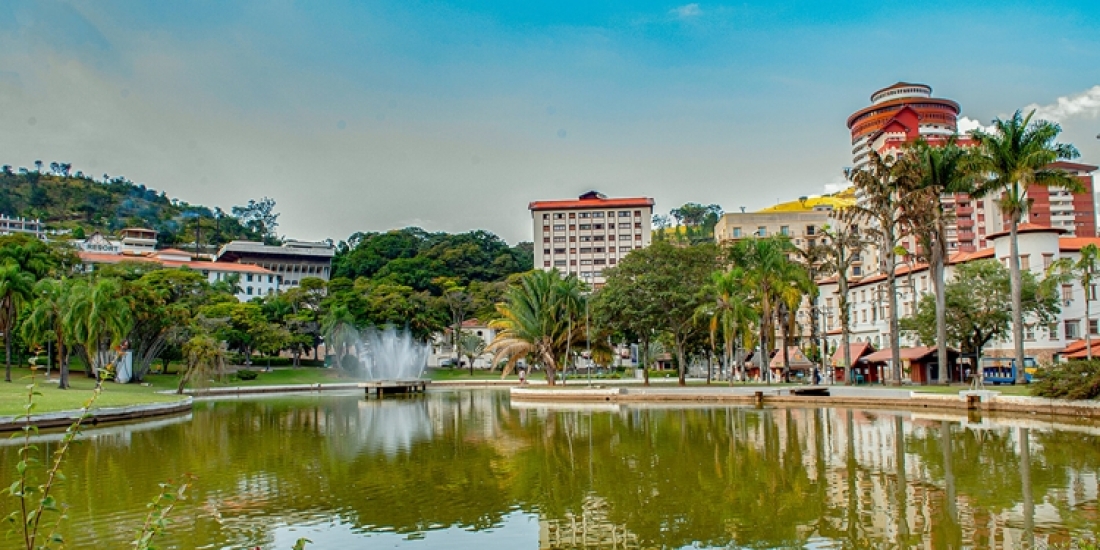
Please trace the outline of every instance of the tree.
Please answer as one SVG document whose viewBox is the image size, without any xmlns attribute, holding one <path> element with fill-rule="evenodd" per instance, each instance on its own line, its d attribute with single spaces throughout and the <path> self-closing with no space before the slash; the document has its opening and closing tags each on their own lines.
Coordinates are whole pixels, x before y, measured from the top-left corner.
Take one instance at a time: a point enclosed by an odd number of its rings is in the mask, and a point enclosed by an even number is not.
<svg viewBox="0 0 1100 550">
<path fill-rule="evenodd" d="M 838 285 L 838 315 L 841 331 L 841 342 L 846 384 L 852 384 L 850 339 L 851 313 L 849 305 L 849 279 L 852 266 L 860 257 L 861 251 L 865 248 L 867 243 L 859 233 L 859 228 L 850 223 L 842 222 L 836 229 L 828 226 L 822 228 L 822 240 L 813 256 L 820 259 L 820 270 L 823 276 L 836 276 Z"/>
<path fill-rule="evenodd" d="M 583 317 L 584 302 L 583 285 L 573 274 L 563 278 L 558 270 L 546 271 L 531 271 L 522 276 L 517 285 L 509 288 L 502 303 L 497 308 L 499 318 L 490 324 L 499 332 L 485 351 L 494 353 L 493 364 L 497 364 L 502 358 L 508 359 L 501 376 L 507 376 L 519 360 L 528 358 L 544 367 L 549 385 L 554 385 L 559 367 L 567 357 L 570 347 L 583 333 L 583 324 L 574 320 Z"/>
<path fill-rule="evenodd" d="M 244 226 L 258 235 L 267 243 L 274 244 L 277 240 L 276 229 L 278 225 L 277 220 L 279 216 L 274 210 L 276 204 L 274 199 L 264 197 L 258 201 L 251 198 L 246 206 L 233 206 L 232 215 Z"/>
<path fill-rule="evenodd" d="M 226 368 L 226 355 L 221 343 L 212 336 L 205 333 L 200 333 L 191 337 L 183 346 L 186 368 L 180 377 L 177 389 L 177 394 L 182 394 L 185 386 L 189 383 L 197 387 L 205 387 L 208 380 L 224 378 Z"/>
<path fill-rule="evenodd" d="M 901 199 L 902 223 L 906 231 L 915 236 L 920 246 L 920 255 L 929 263 L 936 305 L 936 319 L 938 379 L 945 384 L 950 382 L 947 371 L 948 361 L 946 322 L 946 307 L 944 271 L 947 258 L 947 224 L 949 216 L 943 205 L 942 196 L 946 194 L 973 193 L 975 180 L 970 164 L 971 152 L 958 145 L 956 137 L 952 135 L 943 145 L 931 145 L 921 138 L 907 151 L 910 161 L 905 167 L 911 171 L 910 178 L 911 187 Z"/>
<path fill-rule="evenodd" d="M 272 328 L 258 303 L 225 302 L 204 306 L 199 310 L 203 317 L 216 322 L 213 334 L 229 346 L 243 354 L 246 365 L 250 365 L 253 352 L 262 349 L 266 351 L 270 349 L 269 345 L 272 339 L 270 332 Z"/>
<path fill-rule="evenodd" d="M 1079 281 L 1082 287 L 1085 311 L 1085 339 L 1088 361 L 1093 360 L 1091 333 L 1089 326 L 1091 315 L 1090 302 L 1095 299 L 1093 288 L 1096 277 L 1100 272 L 1100 249 L 1094 244 L 1088 244 L 1081 248 L 1079 258 L 1075 261 L 1069 258 L 1061 258 L 1049 267 L 1047 276 L 1057 278 L 1061 281 Z"/>
<path fill-rule="evenodd" d="M 740 343 L 752 339 L 751 332 L 756 304 L 753 303 L 753 297 L 733 272 L 717 271 L 712 274 L 706 294 L 713 300 L 700 306 L 698 314 L 709 318 L 709 329 L 712 342 L 721 334 L 723 357 L 723 363 L 729 371 L 729 381 L 732 386 L 733 378 L 733 362 L 739 351 Z M 744 378 L 743 367 L 739 377 Z"/>
<path fill-rule="evenodd" d="M 811 292 L 812 283 L 804 267 L 791 258 L 796 252 L 794 246 L 786 236 L 742 240 L 737 243 L 729 253 L 733 264 L 732 275 L 751 293 L 759 320 L 758 328 L 761 352 L 758 356 L 761 374 L 770 378 L 768 363 L 769 352 L 774 346 L 774 330 L 777 321 L 783 324 L 779 314 L 782 308 L 796 310 L 804 295 Z M 786 355 L 786 350 L 789 345 L 788 335 L 784 327 L 784 376 L 789 376 L 789 359 Z"/>
<path fill-rule="evenodd" d="M 122 288 L 132 308 L 133 324 L 127 336 L 129 347 L 133 354 L 133 381 L 138 382 L 143 381 L 154 361 L 169 346 L 182 344 L 186 340 L 190 322 L 196 315 L 199 307 L 211 299 L 211 291 L 205 279 L 199 272 L 189 269 L 155 269 L 144 273 L 136 280 L 126 282 Z"/>
<path fill-rule="evenodd" d="M 464 332 L 458 340 L 458 349 L 462 356 L 465 356 L 469 362 L 470 374 L 474 375 L 474 363 L 476 359 L 485 353 L 486 347 L 484 339 L 476 334 Z"/>
<path fill-rule="evenodd" d="M 719 266 L 719 251 L 710 243 L 680 248 L 662 240 L 644 249 L 636 250 L 621 260 L 617 266 L 605 271 L 606 283 L 597 295 L 595 311 L 600 324 L 622 332 L 633 334 L 646 346 L 655 334 L 664 332 L 669 336 L 678 365 L 680 386 L 686 384 L 686 347 L 693 334 L 702 328 L 696 321 L 696 313 L 701 305 L 711 300 L 703 292 L 711 275 Z"/>
<path fill-rule="evenodd" d="M 326 345 L 326 354 L 330 352 L 334 355 L 334 361 L 337 366 L 344 367 L 344 359 L 358 339 L 358 332 L 354 324 L 354 317 L 345 305 L 336 305 L 330 309 L 321 324 L 321 329 Z"/>
<path fill-rule="evenodd" d="M 472 297 L 465 287 L 460 285 L 452 278 L 437 278 L 436 283 L 444 288 L 442 298 L 450 313 L 452 346 L 455 356 L 455 365 L 460 364 L 459 358 L 461 354 L 460 345 L 460 339 L 462 335 L 462 325 L 474 306 Z M 473 375 L 473 366 L 471 361 L 470 371 Z"/>
<path fill-rule="evenodd" d="M 11 382 L 11 349 L 12 333 L 16 328 L 19 314 L 24 304 L 33 294 L 34 277 L 30 273 L 23 271 L 16 263 L 11 262 L 0 265 L 0 329 L 3 333 L 5 344 L 5 382 Z"/>
<path fill-rule="evenodd" d="M 898 242 L 904 222 L 901 205 L 902 199 L 912 187 L 913 171 L 909 168 L 910 160 L 907 156 L 896 158 L 890 156 L 884 157 L 871 150 L 869 163 L 863 168 L 854 172 L 852 178 L 856 194 L 862 198 L 845 211 L 855 221 L 867 222 L 864 231 L 877 241 L 879 254 L 882 258 L 881 266 L 887 281 L 889 328 L 889 343 L 891 351 L 891 370 L 894 385 L 901 385 L 900 339 L 898 324 L 896 276 Z"/>
<path fill-rule="evenodd" d="M 47 279 L 40 280 L 34 287 L 34 299 L 21 328 L 23 338 L 31 344 L 38 345 L 52 340 L 57 346 L 57 354 L 59 369 L 59 389 L 65 389 L 69 387 L 68 349 L 69 337 L 66 313 L 70 308 L 69 303 L 72 296 L 73 279 Z"/>
<path fill-rule="evenodd" d="M 77 279 L 70 288 L 71 295 L 68 310 L 65 315 L 68 333 L 79 346 L 86 361 L 88 375 L 97 376 L 100 369 L 116 361 L 121 351 L 119 347 L 124 337 L 128 334 L 133 323 L 131 306 L 123 295 L 121 282 L 114 278 L 100 278 L 95 280 Z"/>
<path fill-rule="evenodd" d="M 947 338 L 943 345 L 956 344 L 964 354 L 975 357 L 975 363 L 980 369 L 981 352 L 985 345 L 994 339 L 1007 337 L 1012 325 L 1012 315 L 1004 309 L 1004 303 L 1011 298 L 1010 272 L 997 260 L 989 259 L 959 264 L 955 270 L 954 277 L 945 285 L 946 323 Z M 1032 273 L 1026 272 L 1021 276 L 1024 312 L 1041 323 L 1050 323 L 1059 311 L 1057 295 L 1054 285 L 1057 279 L 1038 281 Z M 929 342 L 936 339 L 935 297 L 927 294 L 919 304 L 913 315 L 902 322 L 903 329 L 917 333 L 922 341 Z"/>
<path fill-rule="evenodd" d="M 971 131 L 971 136 L 976 143 L 975 168 L 988 178 L 979 184 L 975 197 L 995 197 L 1001 212 L 1009 223 L 1010 243 L 1009 265 L 1012 284 L 1011 294 L 1013 333 L 1016 365 L 1024 365 L 1022 282 L 1019 262 L 1018 225 L 1029 204 L 1027 193 L 1029 186 L 1058 187 L 1074 192 L 1080 192 L 1082 187 L 1079 181 L 1067 172 L 1049 166 L 1056 161 L 1073 159 L 1080 155 L 1072 145 L 1056 142 L 1062 128 L 1058 124 L 1041 120 L 1032 120 L 1034 110 L 1025 117 L 1018 110 L 1007 120 L 997 119 L 993 120 L 993 133 L 979 129 Z M 1017 383 L 1026 383 L 1024 368 L 1018 368 Z"/>
</svg>

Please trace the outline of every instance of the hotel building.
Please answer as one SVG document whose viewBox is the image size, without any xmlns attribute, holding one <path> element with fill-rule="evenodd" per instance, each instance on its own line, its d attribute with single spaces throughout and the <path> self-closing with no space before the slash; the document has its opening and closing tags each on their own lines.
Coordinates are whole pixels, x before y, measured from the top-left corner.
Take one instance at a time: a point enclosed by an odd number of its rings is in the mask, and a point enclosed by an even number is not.
<svg viewBox="0 0 1100 550">
<path fill-rule="evenodd" d="M 533 222 L 534 266 L 546 270 L 557 269 L 562 272 L 573 274 L 596 288 L 605 282 L 603 270 L 613 266 L 631 251 L 648 246 L 651 242 L 651 228 L 654 200 L 650 198 L 609 198 L 595 190 L 582 195 L 575 200 L 555 200 L 530 202 L 529 207 Z"/>
<path fill-rule="evenodd" d="M 310 242 L 289 240 L 279 247 L 251 241 L 232 241 L 221 248 L 217 256 L 217 262 L 248 264 L 261 267 L 278 275 L 280 280 L 278 290 L 283 291 L 299 286 L 301 278 L 312 277 L 328 281 L 331 275 L 331 263 L 335 253 L 334 247 L 328 242 Z"/>
<path fill-rule="evenodd" d="M 847 124 L 851 137 L 854 170 L 866 167 L 871 150 L 883 155 L 895 153 L 907 144 L 922 138 L 931 143 L 943 142 L 948 137 L 957 133 L 957 118 L 961 111 L 959 104 L 953 100 L 932 97 L 932 88 L 926 85 L 900 82 L 871 94 L 871 105 L 857 111 L 848 118 Z M 1067 236 L 1096 237 L 1096 229 L 1092 174 L 1098 167 L 1059 161 L 1051 166 L 1076 174 L 1085 189 L 1080 193 L 1072 193 L 1059 189 L 1048 189 L 1033 185 L 1025 192 L 1032 203 L 1027 218 L 1020 222 L 1056 227 L 1065 231 Z M 1007 227 L 994 198 L 976 199 L 965 194 L 949 194 L 941 197 L 946 210 L 952 214 L 947 230 L 948 252 L 972 252 L 992 246 L 987 236 L 1004 231 Z M 916 242 L 905 238 L 901 244 L 910 250 L 916 250 Z M 972 143 L 968 136 L 959 136 L 959 143 L 964 146 Z"/>
</svg>

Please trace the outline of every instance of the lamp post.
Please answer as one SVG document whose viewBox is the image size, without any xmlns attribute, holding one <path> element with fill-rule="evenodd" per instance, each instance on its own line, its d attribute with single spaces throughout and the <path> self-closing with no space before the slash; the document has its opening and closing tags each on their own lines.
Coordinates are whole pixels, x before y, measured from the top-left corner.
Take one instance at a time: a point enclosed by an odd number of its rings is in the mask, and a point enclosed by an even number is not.
<svg viewBox="0 0 1100 550">
<path fill-rule="evenodd" d="M 591 351 L 589 303 L 592 295 L 591 283 L 589 281 L 592 277 L 592 273 L 588 272 L 584 275 L 588 289 L 585 298 L 585 317 L 586 339 L 586 351 L 588 360 L 587 369 L 587 384 L 591 387 L 591 371 L 593 363 L 592 351 Z"/>
</svg>

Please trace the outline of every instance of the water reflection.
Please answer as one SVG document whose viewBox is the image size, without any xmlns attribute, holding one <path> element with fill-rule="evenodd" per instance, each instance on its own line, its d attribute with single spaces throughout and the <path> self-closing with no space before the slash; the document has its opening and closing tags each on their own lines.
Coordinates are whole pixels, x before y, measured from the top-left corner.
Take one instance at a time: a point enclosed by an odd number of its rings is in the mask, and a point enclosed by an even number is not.
<svg viewBox="0 0 1100 550">
<path fill-rule="evenodd" d="M 191 497 L 177 514 L 164 548 L 287 548 L 296 536 L 309 536 L 317 548 L 438 547 L 456 539 L 487 548 L 661 548 L 694 547 L 945 548 L 978 547 L 1031 548 L 1096 535 L 1100 431 L 1095 425 L 1053 425 L 1031 420 L 1004 420 L 837 409 L 651 408 L 637 406 L 548 408 L 535 405 L 512 407 L 503 391 L 430 392 L 425 398 L 376 401 L 357 396 L 303 396 L 201 403 L 188 420 L 95 430 L 73 450 L 60 498 L 70 504 L 68 534 L 71 547 L 124 547 L 144 516 L 144 506 L 162 480 L 189 471 L 199 478 Z M 0 468 L 14 469 L 15 448 L 0 447 Z"/>
</svg>

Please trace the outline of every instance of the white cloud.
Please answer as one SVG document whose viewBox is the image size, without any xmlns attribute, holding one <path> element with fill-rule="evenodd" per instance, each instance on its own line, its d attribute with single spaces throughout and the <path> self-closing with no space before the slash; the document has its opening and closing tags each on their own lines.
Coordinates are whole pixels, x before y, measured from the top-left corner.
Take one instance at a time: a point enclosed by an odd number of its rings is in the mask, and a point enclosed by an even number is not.
<svg viewBox="0 0 1100 550">
<path fill-rule="evenodd" d="M 824 193 L 826 195 L 835 193 L 851 187 L 852 183 L 841 177 L 837 176 L 832 181 L 825 184 L 824 187 Z"/>
<path fill-rule="evenodd" d="M 702 14 L 702 11 L 698 3 L 690 3 L 672 9 L 669 13 L 681 19 L 696 17 Z"/>
<path fill-rule="evenodd" d="M 988 133 L 993 131 L 993 127 L 983 125 L 980 121 L 963 116 L 957 120 L 957 130 L 960 136 L 964 136 L 972 130 L 979 129 Z"/>
<path fill-rule="evenodd" d="M 1024 108 L 1024 114 L 1035 109 L 1035 118 L 1058 122 L 1062 122 L 1070 118 L 1078 117 L 1096 119 L 1100 114 L 1100 84 L 1076 95 L 1059 97 L 1055 103 L 1046 105 L 1031 104 Z"/>
</svg>

